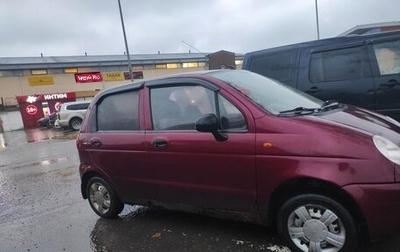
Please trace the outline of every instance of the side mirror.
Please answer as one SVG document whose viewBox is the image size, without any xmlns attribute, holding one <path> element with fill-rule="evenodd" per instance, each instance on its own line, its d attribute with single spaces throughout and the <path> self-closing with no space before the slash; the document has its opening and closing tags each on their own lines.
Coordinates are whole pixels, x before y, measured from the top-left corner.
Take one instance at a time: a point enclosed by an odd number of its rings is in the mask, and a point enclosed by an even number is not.
<svg viewBox="0 0 400 252">
<path fill-rule="evenodd" d="M 216 140 L 219 141 L 225 141 L 229 138 L 224 134 L 220 132 L 219 127 L 220 129 L 219 121 L 218 117 L 214 114 L 206 114 L 199 118 L 196 122 L 195 126 L 197 131 L 202 132 L 208 132 L 212 133 Z"/>
</svg>

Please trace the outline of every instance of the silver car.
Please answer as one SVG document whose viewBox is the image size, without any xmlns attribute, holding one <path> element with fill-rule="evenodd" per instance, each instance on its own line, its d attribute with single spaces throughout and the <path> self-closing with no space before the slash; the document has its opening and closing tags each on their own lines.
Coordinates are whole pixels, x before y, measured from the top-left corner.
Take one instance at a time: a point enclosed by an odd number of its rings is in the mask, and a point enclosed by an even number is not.
<svg viewBox="0 0 400 252">
<path fill-rule="evenodd" d="M 90 103 L 90 101 L 77 101 L 73 102 L 67 102 L 62 104 L 57 114 L 57 116 L 58 122 L 56 123 L 58 127 L 64 128 L 68 128 L 77 131 L 80 129 L 83 118 L 85 114 Z"/>
</svg>

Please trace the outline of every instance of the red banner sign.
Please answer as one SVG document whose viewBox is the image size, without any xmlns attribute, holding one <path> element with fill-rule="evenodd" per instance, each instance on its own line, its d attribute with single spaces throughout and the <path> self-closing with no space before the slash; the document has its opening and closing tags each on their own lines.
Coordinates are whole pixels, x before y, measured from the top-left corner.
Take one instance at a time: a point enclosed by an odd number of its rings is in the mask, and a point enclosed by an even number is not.
<svg viewBox="0 0 400 252">
<path fill-rule="evenodd" d="M 77 83 L 86 83 L 95 82 L 99 82 L 103 81 L 103 78 L 100 72 L 93 72 L 91 73 L 79 73 L 75 74 L 75 79 Z"/>
<path fill-rule="evenodd" d="M 76 97 L 75 92 L 65 92 L 67 93 L 63 93 L 43 94 L 38 94 L 26 96 L 16 96 L 18 103 L 33 103 L 37 101 L 49 101 L 54 100 L 56 101 L 69 99 L 67 100 L 75 100 Z"/>
</svg>

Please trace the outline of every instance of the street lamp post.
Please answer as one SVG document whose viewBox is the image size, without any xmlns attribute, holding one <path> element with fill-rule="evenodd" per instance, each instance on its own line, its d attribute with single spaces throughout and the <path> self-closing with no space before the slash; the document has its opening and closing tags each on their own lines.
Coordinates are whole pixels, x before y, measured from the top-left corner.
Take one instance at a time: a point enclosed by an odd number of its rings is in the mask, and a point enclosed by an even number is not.
<svg viewBox="0 0 400 252">
<path fill-rule="evenodd" d="M 129 72 L 132 82 L 134 80 L 133 76 L 131 63 L 129 50 L 127 40 L 125 29 L 124 21 L 122 11 L 120 0 L 118 0 L 119 11 L 120 13 L 121 22 L 123 33 L 125 45 L 127 56 Z"/>
<path fill-rule="evenodd" d="M 317 33 L 317 37 L 318 41 L 320 39 L 319 26 L 319 22 L 318 11 L 318 7 L 317 0 L 315 0 L 316 15 L 316 19 Z"/>
</svg>

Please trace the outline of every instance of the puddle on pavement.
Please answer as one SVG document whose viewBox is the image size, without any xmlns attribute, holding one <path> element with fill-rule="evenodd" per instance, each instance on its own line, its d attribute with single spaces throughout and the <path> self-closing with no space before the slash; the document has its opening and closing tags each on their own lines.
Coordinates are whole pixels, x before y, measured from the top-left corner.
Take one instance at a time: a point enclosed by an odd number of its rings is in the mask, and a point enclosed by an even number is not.
<svg viewBox="0 0 400 252">
<path fill-rule="evenodd" d="M 40 142 L 52 139 L 75 139 L 78 133 L 73 131 L 59 130 L 55 129 L 39 128 L 29 129 L 12 131 L 0 133 L 0 149 L 21 144 L 29 143 L 33 143 Z"/>
</svg>

